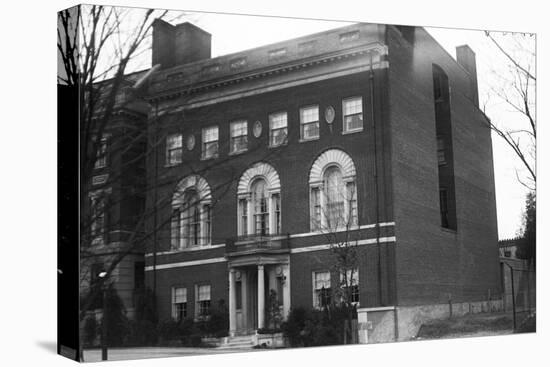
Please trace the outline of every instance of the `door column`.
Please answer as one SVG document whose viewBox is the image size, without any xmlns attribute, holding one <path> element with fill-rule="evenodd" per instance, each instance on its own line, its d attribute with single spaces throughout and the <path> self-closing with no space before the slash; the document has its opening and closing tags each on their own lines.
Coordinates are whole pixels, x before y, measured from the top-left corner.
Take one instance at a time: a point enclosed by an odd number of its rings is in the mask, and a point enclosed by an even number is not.
<svg viewBox="0 0 550 367">
<path fill-rule="evenodd" d="M 258 265 L 258 328 L 265 328 L 265 293 L 264 286 L 265 288 L 264 281 L 264 265 Z"/>
<path fill-rule="evenodd" d="M 248 275 L 247 271 L 242 271 L 241 274 L 241 290 L 242 288 L 241 295 L 242 296 L 241 303 L 241 307 L 243 323 L 243 329 L 247 332 L 249 328 L 248 311 L 248 300 L 249 302 L 248 295 Z"/>
<path fill-rule="evenodd" d="M 230 267 L 229 276 L 229 332 L 230 336 L 235 336 L 236 326 L 236 292 L 235 273 L 235 269 Z"/>
</svg>

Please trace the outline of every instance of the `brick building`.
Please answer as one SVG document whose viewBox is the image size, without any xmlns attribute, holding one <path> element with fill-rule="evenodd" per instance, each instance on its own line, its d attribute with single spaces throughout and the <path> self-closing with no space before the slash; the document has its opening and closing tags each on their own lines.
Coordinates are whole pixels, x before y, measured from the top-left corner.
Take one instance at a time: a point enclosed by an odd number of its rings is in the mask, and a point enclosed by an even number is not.
<svg viewBox="0 0 550 367">
<path fill-rule="evenodd" d="M 151 143 L 148 157 L 146 211 L 155 211 L 144 232 L 151 234 L 145 254 L 145 281 L 155 291 L 160 319 L 206 316 L 222 299 L 229 308 L 231 335 L 248 334 L 267 325 L 265 313 L 270 294 L 275 296 L 284 317 L 292 307 L 324 307 L 350 274 L 353 302 L 357 303 L 361 342 L 404 340 L 414 335 L 421 321 L 446 315 L 450 303 L 455 311 L 498 306 L 501 292 L 491 137 L 483 114 L 478 108 L 475 54 L 468 46 L 457 47 L 457 62 L 422 28 L 367 24 L 357 24 L 211 59 L 210 54 L 211 35 L 187 22 L 174 26 L 157 19 L 153 29 L 153 65 L 157 65 L 148 85 L 148 133 Z M 334 244 L 345 242 L 357 250 L 356 265 L 346 271 L 334 271 Z"/>
<path fill-rule="evenodd" d="M 97 102 L 93 103 L 88 100 L 87 108 L 95 107 L 91 118 L 82 117 L 80 142 L 87 142 L 87 159 L 81 162 L 81 211 L 80 224 L 82 230 L 80 260 L 80 277 L 81 307 L 86 307 L 86 311 L 99 314 L 103 308 L 101 292 L 94 287 L 100 287 L 99 274 L 107 271 L 112 264 L 117 264 L 110 273 L 107 283 L 112 284 L 122 302 L 128 317 L 134 317 L 136 297 L 145 290 L 144 257 L 144 244 L 139 240 L 143 233 L 143 226 L 140 221 L 144 214 L 145 200 L 145 157 L 147 137 L 146 128 L 148 105 L 131 94 L 131 87 L 144 76 L 145 70 L 124 76 L 114 100 L 113 112 L 103 121 L 103 109 L 110 92 L 113 79 L 94 85 Z M 91 304 L 87 305 L 88 298 L 92 299 Z"/>
</svg>

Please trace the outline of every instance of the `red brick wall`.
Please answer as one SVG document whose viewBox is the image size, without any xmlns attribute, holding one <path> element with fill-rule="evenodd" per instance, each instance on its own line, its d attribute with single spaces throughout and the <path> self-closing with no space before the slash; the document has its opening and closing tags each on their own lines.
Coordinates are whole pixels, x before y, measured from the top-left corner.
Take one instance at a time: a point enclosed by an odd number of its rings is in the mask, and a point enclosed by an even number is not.
<svg viewBox="0 0 550 367">
<path fill-rule="evenodd" d="M 442 302 L 446 302 L 450 294 L 454 301 L 483 300 L 490 291 L 493 296 L 500 293 L 498 262 L 496 213 L 494 190 L 494 180 L 490 131 L 484 123 L 482 114 L 473 106 L 468 97 L 470 90 L 467 73 L 423 30 L 417 28 L 415 48 L 402 39 L 396 30 L 390 27 L 388 35 L 389 53 L 389 98 L 390 110 L 389 123 L 391 130 L 392 170 L 397 243 L 396 250 L 397 284 L 398 304 L 403 305 Z M 440 228 L 435 122 L 433 95 L 432 63 L 438 64 L 448 75 L 451 88 L 451 118 L 453 142 L 457 214 L 457 231 L 448 231 Z"/>
</svg>

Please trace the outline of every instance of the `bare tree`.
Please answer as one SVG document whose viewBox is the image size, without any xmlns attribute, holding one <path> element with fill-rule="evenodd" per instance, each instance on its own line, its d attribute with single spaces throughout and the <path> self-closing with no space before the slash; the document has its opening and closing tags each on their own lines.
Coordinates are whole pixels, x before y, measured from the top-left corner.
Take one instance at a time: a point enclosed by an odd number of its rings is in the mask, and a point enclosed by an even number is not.
<svg viewBox="0 0 550 367">
<path fill-rule="evenodd" d="M 535 100 L 536 78 L 535 61 L 536 57 L 535 50 L 535 35 L 519 33 L 501 33 L 485 31 L 488 38 L 495 46 L 505 61 L 505 66 L 493 72 L 495 78 L 484 106 L 486 106 L 491 98 L 495 98 L 509 108 L 516 115 L 512 123 L 497 122 L 498 117 L 489 120 L 490 127 L 514 152 L 527 172 L 523 179 L 517 171 L 516 174 L 519 182 L 532 191 L 536 188 L 536 112 Z"/>
<path fill-rule="evenodd" d="M 344 183 L 338 169 L 331 170 L 330 166 L 325 173 L 325 180 L 317 195 L 324 205 L 313 206 L 312 225 L 323 233 L 329 245 L 332 256 L 330 272 L 338 277 L 336 282 L 337 286 L 332 292 L 331 303 L 339 306 L 346 312 L 346 325 L 344 325 L 344 343 L 349 343 L 353 340 L 352 335 L 352 325 L 359 299 L 359 267 L 361 263 L 361 258 L 358 246 L 358 239 L 359 233 L 355 231 L 358 227 L 357 206 L 357 195 L 355 183 Z M 319 297 L 325 297 L 324 292 L 320 292 Z M 324 304 L 323 300 L 319 300 L 318 304 Z"/>
</svg>

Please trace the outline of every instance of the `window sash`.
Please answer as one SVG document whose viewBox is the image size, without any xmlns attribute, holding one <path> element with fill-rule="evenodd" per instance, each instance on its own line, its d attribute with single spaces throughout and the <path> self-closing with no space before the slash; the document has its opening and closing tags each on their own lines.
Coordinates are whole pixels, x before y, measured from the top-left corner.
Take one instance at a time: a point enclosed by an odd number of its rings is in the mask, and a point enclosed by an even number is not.
<svg viewBox="0 0 550 367">
<path fill-rule="evenodd" d="M 217 156 L 218 152 L 218 141 L 214 141 L 210 142 L 207 142 L 203 143 L 203 158 L 209 158 Z"/>
<path fill-rule="evenodd" d="M 183 287 L 176 287 L 174 288 L 173 289 L 173 303 L 183 303 L 187 302 L 187 288 Z"/>
<path fill-rule="evenodd" d="M 247 135 L 247 122 L 245 121 L 239 121 L 235 122 L 230 123 L 230 135 L 232 138 Z"/>
<path fill-rule="evenodd" d="M 362 97 L 356 97 L 352 98 L 346 99 L 343 102 L 343 112 L 344 116 L 360 114 L 362 114 L 363 111 L 362 106 Z"/>
<path fill-rule="evenodd" d="M 198 301 L 210 301 L 211 297 L 210 299 L 211 288 L 210 285 L 202 285 L 198 286 L 198 298 L 197 296 Z"/>
<path fill-rule="evenodd" d="M 318 122 L 319 120 L 319 111 L 318 106 L 310 106 L 312 107 L 307 107 L 300 109 L 300 122 L 303 124 L 314 122 Z"/>
<path fill-rule="evenodd" d="M 323 288 L 328 289 L 330 289 L 331 284 L 330 283 L 330 272 L 326 271 L 328 272 L 315 272 L 315 282 L 314 286 L 316 290 L 319 290 Z"/>
<path fill-rule="evenodd" d="M 231 138 L 231 153 L 236 152 L 243 151 L 247 149 L 248 138 L 246 134 L 241 136 L 236 136 Z"/>
<path fill-rule="evenodd" d="M 207 143 L 215 141 L 218 141 L 219 136 L 218 132 L 218 128 L 216 125 L 215 127 L 211 127 L 203 129 L 202 133 L 203 143 Z"/>
<path fill-rule="evenodd" d="M 282 145 L 285 143 L 287 135 L 287 129 L 288 128 L 284 127 L 283 128 L 273 129 L 270 130 L 270 146 L 277 146 Z"/>
<path fill-rule="evenodd" d="M 305 123 L 301 124 L 301 138 L 304 140 L 314 139 L 318 138 L 320 134 L 319 124 L 318 120 L 313 122 Z"/>
</svg>

